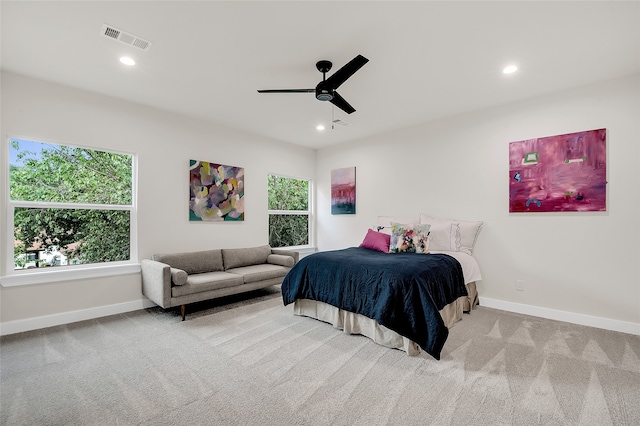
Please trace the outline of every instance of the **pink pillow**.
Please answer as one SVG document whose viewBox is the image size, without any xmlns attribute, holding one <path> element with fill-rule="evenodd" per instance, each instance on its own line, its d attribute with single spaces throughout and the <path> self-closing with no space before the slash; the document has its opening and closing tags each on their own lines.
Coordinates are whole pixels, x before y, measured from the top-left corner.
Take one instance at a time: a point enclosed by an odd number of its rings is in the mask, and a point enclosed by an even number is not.
<svg viewBox="0 0 640 426">
<path fill-rule="evenodd" d="M 362 242 L 359 247 L 361 247 L 388 253 L 389 251 L 390 240 L 391 236 L 390 235 L 375 231 L 369 228 L 367 234 Z"/>
</svg>

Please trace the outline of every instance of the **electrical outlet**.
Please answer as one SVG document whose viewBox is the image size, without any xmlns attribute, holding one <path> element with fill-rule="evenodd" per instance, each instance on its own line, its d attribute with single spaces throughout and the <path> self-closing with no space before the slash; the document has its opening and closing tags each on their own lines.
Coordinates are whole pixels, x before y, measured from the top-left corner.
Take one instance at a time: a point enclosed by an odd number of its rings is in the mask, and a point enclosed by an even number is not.
<svg viewBox="0 0 640 426">
<path fill-rule="evenodd" d="M 524 280 L 516 280 L 516 290 L 520 291 L 524 291 Z"/>
</svg>

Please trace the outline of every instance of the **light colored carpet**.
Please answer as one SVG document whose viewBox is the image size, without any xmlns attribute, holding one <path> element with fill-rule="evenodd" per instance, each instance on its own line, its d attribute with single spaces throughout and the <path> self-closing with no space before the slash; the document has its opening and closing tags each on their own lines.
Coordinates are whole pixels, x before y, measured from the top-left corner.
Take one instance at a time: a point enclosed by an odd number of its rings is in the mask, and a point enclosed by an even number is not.
<svg viewBox="0 0 640 426">
<path fill-rule="evenodd" d="M 349 336 L 320 321 L 293 315 L 291 306 L 283 308 L 278 289 L 251 294 L 255 299 L 228 299 L 197 307 L 182 323 L 177 313 L 150 309 L 0 338 L 1 425 L 12 425 L 446 425 L 640 425 L 640 337 L 530 317 L 479 307 L 453 328 L 439 362 L 427 356 L 410 357 L 401 351 L 384 348 L 361 336 Z"/>
</svg>

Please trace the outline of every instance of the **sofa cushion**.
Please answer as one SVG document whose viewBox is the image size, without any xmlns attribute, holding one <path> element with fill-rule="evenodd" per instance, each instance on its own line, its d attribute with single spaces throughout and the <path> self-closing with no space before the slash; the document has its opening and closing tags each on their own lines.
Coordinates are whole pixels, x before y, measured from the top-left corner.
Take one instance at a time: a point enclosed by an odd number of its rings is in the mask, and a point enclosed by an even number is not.
<svg viewBox="0 0 640 426">
<path fill-rule="evenodd" d="M 222 253 L 220 249 L 210 250 L 191 252 L 164 254 L 154 254 L 152 259 L 170 265 L 171 267 L 184 270 L 188 274 L 194 274 L 206 272 L 223 271 Z"/>
<path fill-rule="evenodd" d="M 238 275 L 220 271 L 213 271 L 215 272 L 210 272 L 194 274 L 190 274 L 185 284 L 181 286 L 176 286 L 172 287 L 172 296 L 176 297 L 212 290 L 229 287 L 237 286 L 243 284 L 243 277 Z"/>
<path fill-rule="evenodd" d="M 171 267 L 170 269 L 171 277 L 172 282 L 176 285 L 183 285 L 187 282 L 188 276 L 188 274 L 184 270 Z"/>
<path fill-rule="evenodd" d="M 290 256 L 278 254 L 272 254 L 267 257 L 267 262 L 271 264 L 283 266 L 288 267 L 293 267 L 293 266 L 295 262 L 294 258 Z"/>
<path fill-rule="evenodd" d="M 250 248 L 228 249 L 222 249 L 222 253 L 224 265 L 224 270 L 246 266 L 266 263 L 268 257 L 271 253 L 271 248 L 268 244 L 263 246 Z"/>
<path fill-rule="evenodd" d="M 226 271 L 231 274 L 237 274 L 244 279 L 244 283 L 249 283 L 276 278 L 284 277 L 290 269 L 282 266 L 264 263 L 264 264 L 233 268 Z"/>
</svg>

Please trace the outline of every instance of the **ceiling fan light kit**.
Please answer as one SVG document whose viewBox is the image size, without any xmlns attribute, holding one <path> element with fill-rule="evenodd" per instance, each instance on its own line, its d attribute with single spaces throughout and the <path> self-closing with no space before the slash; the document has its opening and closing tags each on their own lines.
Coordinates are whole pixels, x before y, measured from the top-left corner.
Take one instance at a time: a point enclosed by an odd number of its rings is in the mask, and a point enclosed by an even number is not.
<svg viewBox="0 0 640 426">
<path fill-rule="evenodd" d="M 316 67 L 323 75 L 323 80 L 317 84 L 316 89 L 276 89 L 258 90 L 259 93 L 315 93 L 317 100 L 324 101 L 328 101 L 350 115 L 356 110 L 335 90 L 370 60 L 361 55 L 358 55 L 328 78 L 326 78 L 326 73 L 331 70 L 333 63 L 327 60 L 321 60 L 316 63 Z"/>
</svg>

